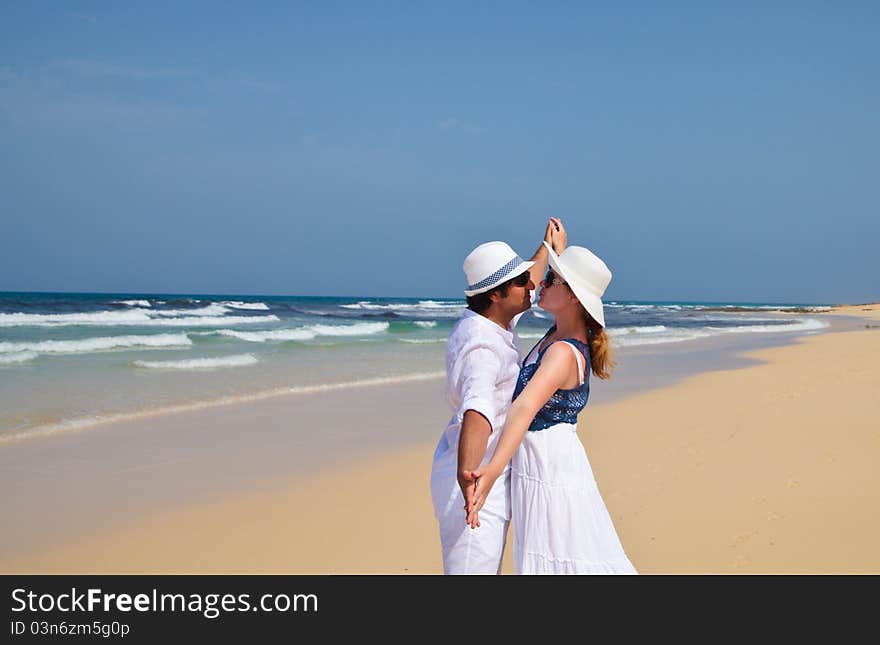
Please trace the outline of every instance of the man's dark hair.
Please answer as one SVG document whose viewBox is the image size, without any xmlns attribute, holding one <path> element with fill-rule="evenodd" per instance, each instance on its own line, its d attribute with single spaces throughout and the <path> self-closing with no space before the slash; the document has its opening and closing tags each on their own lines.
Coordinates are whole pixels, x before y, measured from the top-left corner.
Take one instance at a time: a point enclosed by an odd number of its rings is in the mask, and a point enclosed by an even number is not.
<svg viewBox="0 0 880 645">
<path fill-rule="evenodd" d="M 467 308 L 479 314 L 483 314 L 491 306 L 491 294 L 498 292 L 502 298 L 507 296 L 508 290 L 513 280 L 513 278 L 485 292 L 471 296 L 466 296 Z"/>
</svg>

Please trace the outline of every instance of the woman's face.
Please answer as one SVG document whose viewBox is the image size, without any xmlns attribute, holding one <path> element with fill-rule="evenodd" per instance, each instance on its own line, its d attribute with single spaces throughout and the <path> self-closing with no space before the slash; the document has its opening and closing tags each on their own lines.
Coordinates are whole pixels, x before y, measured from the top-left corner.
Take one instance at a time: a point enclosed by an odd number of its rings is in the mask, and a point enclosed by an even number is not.
<svg viewBox="0 0 880 645">
<path fill-rule="evenodd" d="M 561 277 L 554 273 L 552 269 L 548 269 L 546 276 L 541 282 L 541 288 L 537 303 L 539 307 L 551 313 L 555 313 L 568 306 L 576 299 L 567 284 L 563 281 Z"/>
</svg>

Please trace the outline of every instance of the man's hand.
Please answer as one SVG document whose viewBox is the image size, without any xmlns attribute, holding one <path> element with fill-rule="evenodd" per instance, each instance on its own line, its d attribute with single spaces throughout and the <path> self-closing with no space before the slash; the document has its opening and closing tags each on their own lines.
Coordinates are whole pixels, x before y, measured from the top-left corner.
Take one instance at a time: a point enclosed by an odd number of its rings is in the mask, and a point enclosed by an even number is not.
<svg viewBox="0 0 880 645">
<path fill-rule="evenodd" d="M 490 491 L 495 482 L 501 473 L 487 465 L 485 468 L 472 471 L 465 471 L 462 476 L 468 481 L 474 480 L 476 484 L 470 498 L 465 498 L 470 500 L 466 505 L 467 514 L 466 523 L 473 528 L 479 527 L 478 512 L 483 506 Z"/>
<path fill-rule="evenodd" d="M 555 230 L 556 227 L 554 222 L 554 218 L 549 218 L 545 231 L 544 240 L 546 242 L 552 246 L 552 234 Z"/>
<path fill-rule="evenodd" d="M 488 440 L 492 430 L 490 423 L 484 415 L 469 408 L 464 414 L 459 442 L 458 463 L 457 468 L 458 482 L 465 500 L 465 510 L 467 510 L 468 500 L 473 500 L 473 488 L 477 479 L 465 477 L 465 473 L 479 466 L 485 454 Z"/>
<path fill-rule="evenodd" d="M 470 525 L 472 529 L 480 526 L 478 516 L 475 512 L 472 519 L 469 510 L 474 504 L 475 498 L 475 490 L 477 479 L 473 476 L 472 471 L 465 471 L 458 474 L 458 481 L 465 500 L 464 508 L 466 515 L 466 523 Z"/>
</svg>

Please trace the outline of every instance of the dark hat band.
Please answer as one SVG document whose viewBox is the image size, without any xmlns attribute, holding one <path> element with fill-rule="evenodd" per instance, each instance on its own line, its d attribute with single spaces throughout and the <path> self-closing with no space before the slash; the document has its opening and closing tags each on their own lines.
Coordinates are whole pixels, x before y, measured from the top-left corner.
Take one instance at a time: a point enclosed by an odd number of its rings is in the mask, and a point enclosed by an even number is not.
<svg viewBox="0 0 880 645">
<path fill-rule="evenodd" d="M 472 291 L 481 289 L 494 284 L 507 274 L 513 271 L 514 268 L 525 262 L 517 254 L 515 257 L 502 267 L 487 277 L 474 284 L 467 287 L 465 291 Z"/>
</svg>

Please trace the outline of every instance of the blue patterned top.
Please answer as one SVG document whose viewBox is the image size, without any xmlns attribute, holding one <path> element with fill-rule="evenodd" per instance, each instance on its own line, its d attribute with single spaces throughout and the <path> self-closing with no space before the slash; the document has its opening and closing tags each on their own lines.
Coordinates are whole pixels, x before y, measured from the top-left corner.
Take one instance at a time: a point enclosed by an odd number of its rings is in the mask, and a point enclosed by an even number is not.
<svg viewBox="0 0 880 645">
<path fill-rule="evenodd" d="M 576 424 L 578 414 L 586 405 L 589 395 L 589 368 L 587 372 L 584 384 L 570 389 L 558 389 L 536 415 L 528 430 L 533 431 L 539 431 L 560 423 L 567 423 Z M 513 401 L 519 396 L 537 370 L 544 354 L 552 343 L 539 352 L 536 362 L 522 366 L 513 395 Z M 588 345 L 576 339 L 568 338 L 563 340 L 572 344 L 579 349 L 586 359 L 586 366 L 590 365 Z M 547 333 L 544 338 L 555 330 L 555 325 Z"/>
</svg>

